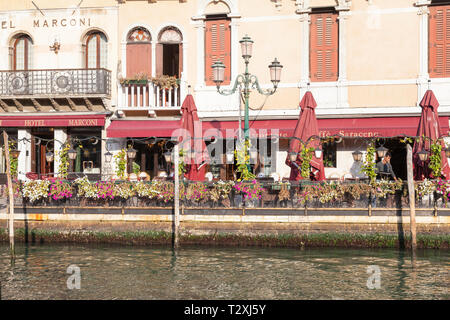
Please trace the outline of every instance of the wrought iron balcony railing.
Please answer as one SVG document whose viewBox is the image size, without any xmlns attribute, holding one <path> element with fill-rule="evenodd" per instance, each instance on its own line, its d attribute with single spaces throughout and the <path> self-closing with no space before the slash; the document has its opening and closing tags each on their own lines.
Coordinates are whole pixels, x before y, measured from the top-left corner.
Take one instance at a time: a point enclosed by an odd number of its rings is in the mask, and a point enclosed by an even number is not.
<svg viewBox="0 0 450 320">
<path fill-rule="evenodd" d="M 0 96 L 3 98 L 11 97 L 16 98 L 22 96 L 73 96 L 102 95 L 110 97 L 111 91 L 111 71 L 104 69 L 48 69 L 46 70 L 30 70 L 8 71 L 0 71 Z"/>
</svg>

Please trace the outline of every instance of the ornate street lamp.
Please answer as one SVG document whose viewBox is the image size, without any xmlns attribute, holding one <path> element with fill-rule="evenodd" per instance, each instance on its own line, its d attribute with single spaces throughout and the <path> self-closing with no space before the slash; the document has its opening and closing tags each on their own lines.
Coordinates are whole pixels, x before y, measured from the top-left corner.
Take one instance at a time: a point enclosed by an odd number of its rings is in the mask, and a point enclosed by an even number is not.
<svg viewBox="0 0 450 320">
<path fill-rule="evenodd" d="M 297 155 L 297 153 L 292 151 L 293 152 L 289 152 L 289 158 L 291 162 L 295 162 L 297 158 L 298 153 Z"/>
<path fill-rule="evenodd" d="M 225 65 L 220 61 L 217 61 L 211 66 L 213 70 L 213 80 L 216 84 L 217 88 L 219 89 L 221 84 L 224 80 Z"/>
<path fill-rule="evenodd" d="M 323 152 L 321 148 L 317 147 L 314 151 L 315 155 L 316 158 L 319 159 L 320 159 L 322 155 L 322 151 Z"/>
<path fill-rule="evenodd" d="M 166 163 L 168 163 L 172 161 L 171 153 L 170 151 L 166 151 L 164 154 L 164 156 Z"/>
<path fill-rule="evenodd" d="M 252 50 L 254 41 L 247 35 L 246 35 L 238 42 L 242 45 L 241 46 L 242 57 L 247 60 L 252 57 Z"/>
<path fill-rule="evenodd" d="M 276 57 L 275 60 L 269 66 L 271 81 L 276 89 L 280 81 L 281 75 L 281 71 L 283 67 L 278 61 Z"/>
<path fill-rule="evenodd" d="M 68 156 L 70 160 L 75 160 L 77 156 L 77 152 L 72 148 L 68 151 Z"/>
<path fill-rule="evenodd" d="M 226 153 L 226 161 L 229 165 L 230 164 L 234 162 L 234 151 L 232 150 L 228 150 Z"/>
<path fill-rule="evenodd" d="M 46 161 L 49 162 L 53 162 L 54 158 L 54 156 L 53 152 L 49 151 L 50 152 L 47 152 L 45 156 L 46 156 Z"/>
<path fill-rule="evenodd" d="M 363 153 L 358 150 L 354 152 L 353 151 L 352 155 L 355 162 L 359 162 L 363 159 L 362 158 Z"/>
<path fill-rule="evenodd" d="M 127 157 L 131 160 L 135 159 L 136 157 L 137 150 L 133 149 L 135 148 L 129 147 L 126 152 L 127 152 Z"/>
<path fill-rule="evenodd" d="M 388 149 L 383 146 L 380 146 L 380 147 L 376 149 L 377 154 L 379 158 L 384 158 L 388 151 Z"/>
<path fill-rule="evenodd" d="M 428 159 L 429 154 L 426 150 L 422 149 L 421 151 L 417 153 L 419 157 L 419 159 L 423 162 L 427 161 Z"/>
<path fill-rule="evenodd" d="M 268 96 L 272 95 L 276 92 L 278 84 L 280 81 L 281 71 L 283 66 L 275 59 L 269 67 L 271 78 L 274 88 L 266 90 L 261 89 L 257 77 L 249 73 L 248 66 L 250 57 L 252 56 L 253 42 L 250 37 L 246 35 L 240 42 L 241 45 L 242 55 L 245 61 L 245 73 L 238 75 L 231 90 L 220 90 L 220 84 L 224 81 L 225 65 L 220 61 L 218 61 L 212 65 L 213 76 L 213 80 L 216 84 L 218 93 L 222 95 L 231 95 L 235 93 L 239 86 L 239 91 L 243 85 L 243 88 L 245 107 L 245 115 L 244 136 L 245 140 L 249 140 L 249 103 L 250 89 L 255 87 L 260 94 Z"/>
<path fill-rule="evenodd" d="M 112 159 L 113 154 L 111 152 L 107 151 L 105 154 L 105 161 L 106 163 L 110 163 Z"/>
</svg>

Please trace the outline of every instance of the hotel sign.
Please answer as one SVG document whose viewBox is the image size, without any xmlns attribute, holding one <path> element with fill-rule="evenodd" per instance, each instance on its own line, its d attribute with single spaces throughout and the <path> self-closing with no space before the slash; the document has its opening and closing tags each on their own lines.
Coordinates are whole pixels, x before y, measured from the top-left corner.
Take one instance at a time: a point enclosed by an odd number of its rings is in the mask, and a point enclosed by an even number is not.
<svg viewBox="0 0 450 320">
<path fill-rule="evenodd" d="M 105 126 L 105 119 L 103 115 L 102 117 L 70 118 L 71 117 L 59 118 L 38 118 L 18 119 L 18 117 L 9 117 L 9 119 L 0 119 L 0 127 L 88 127 Z"/>
<path fill-rule="evenodd" d="M 69 18 L 65 18 L 43 19 L 33 19 L 32 24 L 33 28 L 42 28 L 75 27 L 91 27 L 91 18 L 75 18 L 71 17 Z M 15 21 L 11 20 L 0 20 L 0 29 L 16 29 L 16 25 Z"/>
</svg>

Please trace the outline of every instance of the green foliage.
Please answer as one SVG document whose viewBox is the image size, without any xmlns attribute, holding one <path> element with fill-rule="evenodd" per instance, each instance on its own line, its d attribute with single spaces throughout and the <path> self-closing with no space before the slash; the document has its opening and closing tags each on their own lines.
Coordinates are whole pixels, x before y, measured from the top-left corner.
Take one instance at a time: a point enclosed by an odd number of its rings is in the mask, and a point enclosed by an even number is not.
<svg viewBox="0 0 450 320">
<path fill-rule="evenodd" d="M 70 145 L 69 143 L 65 143 L 61 148 L 61 150 L 56 150 L 55 152 L 55 156 L 59 156 L 60 161 L 58 169 L 58 174 L 60 178 L 66 179 L 68 174 L 69 162 L 68 152 L 70 149 Z"/>
<path fill-rule="evenodd" d="M 300 155 L 301 160 L 302 158 L 301 171 L 301 176 L 305 179 L 309 179 L 310 177 L 310 163 L 312 159 L 314 148 L 310 147 L 310 149 L 304 146 L 301 148 Z"/>
<path fill-rule="evenodd" d="M 256 177 L 249 169 L 250 158 L 249 151 L 251 145 L 249 139 L 245 140 L 245 141 L 243 146 L 239 147 L 235 150 L 235 156 L 237 164 L 237 168 L 236 171 L 240 173 L 240 177 L 237 181 L 243 181 L 241 180 L 247 181 L 254 180 Z"/>
<path fill-rule="evenodd" d="M 184 157 L 186 153 L 185 152 L 183 149 L 180 149 L 179 152 L 179 166 L 178 164 L 179 170 L 179 176 L 180 178 L 185 174 L 187 170 L 186 169 L 186 165 L 184 161 Z"/>
<path fill-rule="evenodd" d="M 431 153 L 430 158 L 429 167 L 432 171 L 432 175 L 434 178 L 438 178 L 441 176 L 442 172 L 442 162 L 441 157 L 442 147 L 441 143 L 438 142 L 440 141 L 437 141 L 431 144 Z"/>
<path fill-rule="evenodd" d="M 126 172 L 127 158 L 126 151 L 127 150 L 123 149 L 119 151 L 119 153 L 114 156 L 116 165 L 116 174 L 119 179 L 124 180 L 126 179 Z"/>
<path fill-rule="evenodd" d="M 365 157 L 363 167 L 362 165 L 361 171 L 366 174 L 369 178 L 370 184 L 375 184 L 376 176 L 375 165 L 376 167 L 375 159 L 375 155 L 376 151 L 375 146 L 373 141 L 368 145 L 367 150 L 367 152 Z"/>
<path fill-rule="evenodd" d="M 135 162 L 133 162 L 132 167 L 133 173 L 137 175 L 139 174 L 140 170 L 140 166 Z"/>
<path fill-rule="evenodd" d="M 13 178 L 17 177 L 18 169 L 18 159 L 11 156 L 11 151 L 15 149 L 16 147 L 16 146 L 15 142 L 11 141 L 9 141 L 10 165 L 11 177 Z"/>
</svg>

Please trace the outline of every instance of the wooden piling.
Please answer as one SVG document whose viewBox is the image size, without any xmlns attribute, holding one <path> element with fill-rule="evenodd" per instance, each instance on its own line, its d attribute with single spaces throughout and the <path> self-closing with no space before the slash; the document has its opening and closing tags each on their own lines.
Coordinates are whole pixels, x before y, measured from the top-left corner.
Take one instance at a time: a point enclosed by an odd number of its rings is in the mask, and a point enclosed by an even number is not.
<svg viewBox="0 0 450 320">
<path fill-rule="evenodd" d="M 407 147 L 407 174 L 408 188 L 410 207 L 410 221 L 411 243 L 411 248 L 414 254 L 417 247 L 416 232 L 415 208 L 415 192 L 413 174 L 412 151 L 411 145 L 407 144 L 406 149 Z"/>
<path fill-rule="evenodd" d="M 8 136 L 5 130 L 3 132 L 4 150 L 5 150 L 6 170 L 8 187 L 9 197 L 9 203 L 7 207 L 9 214 L 9 230 L 10 248 L 11 256 L 13 259 L 15 255 L 14 232 L 14 198 L 12 182 L 11 173 L 10 159 L 9 148 Z"/>
<path fill-rule="evenodd" d="M 179 200 L 180 196 L 179 191 L 179 148 L 178 144 L 175 144 L 173 153 L 174 163 L 174 185 L 175 183 L 174 190 L 174 221 L 173 240 L 174 238 L 173 245 L 174 249 L 179 247 L 179 229 L 180 219 Z"/>
</svg>

